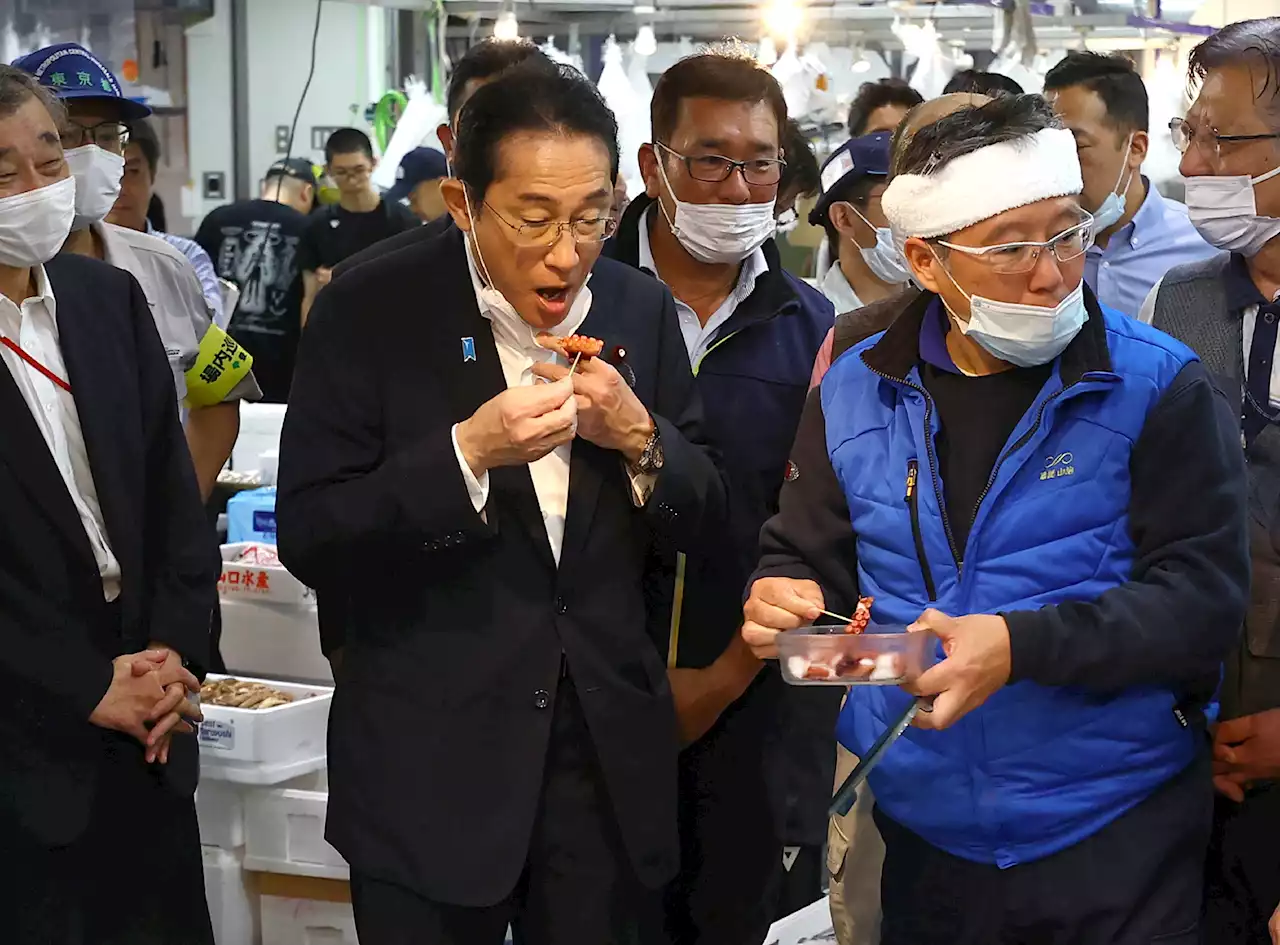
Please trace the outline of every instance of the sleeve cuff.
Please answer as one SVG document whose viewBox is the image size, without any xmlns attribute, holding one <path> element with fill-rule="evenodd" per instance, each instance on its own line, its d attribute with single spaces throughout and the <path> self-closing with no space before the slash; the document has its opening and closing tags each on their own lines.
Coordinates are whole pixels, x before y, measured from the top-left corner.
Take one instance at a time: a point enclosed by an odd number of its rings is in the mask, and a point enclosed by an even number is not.
<svg viewBox="0 0 1280 945">
<path fill-rule="evenodd" d="M 642 508 L 646 505 L 654 490 L 658 475 L 639 472 L 624 462 L 624 467 L 630 483 L 633 503 L 636 508 Z"/>
<path fill-rule="evenodd" d="M 476 512 L 481 515 L 487 502 L 489 487 L 489 479 L 487 471 L 477 479 L 463 455 L 457 440 L 457 423 L 450 428 L 450 437 L 455 455 L 469 496 Z"/>
<path fill-rule="evenodd" d="M 1045 659 L 1045 615 L 1042 611 L 1019 611 L 1002 613 L 1009 631 L 1011 666 L 1009 682 L 1033 681 L 1038 678 Z"/>
</svg>

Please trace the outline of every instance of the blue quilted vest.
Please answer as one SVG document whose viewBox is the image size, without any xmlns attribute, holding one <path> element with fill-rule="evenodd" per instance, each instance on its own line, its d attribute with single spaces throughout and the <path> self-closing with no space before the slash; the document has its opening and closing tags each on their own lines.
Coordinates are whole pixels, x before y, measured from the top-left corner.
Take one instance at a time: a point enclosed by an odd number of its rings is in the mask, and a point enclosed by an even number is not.
<svg viewBox="0 0 1280 945">
<path fill-rule="evenodd" d="M 909 624 L 931 605 L 950 615 L 1006 612 L 1093 598 L 1129 580 L 1136 551 L 1128 529 L 1131 453 L 1151 408 L 1194 353 L 1176 340 L 1112 310 L 1093 308 L 1089 323 L 1055 365 L 1052 375 L 1016 428 L 995 467 L 969 533 L 960 568 L 951 548 L 933 442 L 939 422 L 916 365 L 897 378 L 868 366 L 882 362 L 873 349 L 891 334 L 901 349 L 931 297 L 927 295 L 890 329 L 841 355 L 823 381 L 821 393 L 830 460 L 846 497 L 855 534 L 861 593 L 875 597 L 873 617 L 880 624 Z M 1136 688 L 1110 698 L 1078 688 L 1049 688 L 1024 681 L 1005 687 L 951 729 L 935 733 L 912 728 L 889 749 L 869 780 L 883 812 L 941 849 L 969 860 L 1007 867 L 1050 855 L 1088 837 L 1144 799 L 1193 760 L 1199 735 L 1175 716 L 1176 693 L 1163 688 Z M 838 723 L 838 738 L 853 753 L 862 755 L 912 698 L 898 687 L 853 687 Z"/>
</svg>

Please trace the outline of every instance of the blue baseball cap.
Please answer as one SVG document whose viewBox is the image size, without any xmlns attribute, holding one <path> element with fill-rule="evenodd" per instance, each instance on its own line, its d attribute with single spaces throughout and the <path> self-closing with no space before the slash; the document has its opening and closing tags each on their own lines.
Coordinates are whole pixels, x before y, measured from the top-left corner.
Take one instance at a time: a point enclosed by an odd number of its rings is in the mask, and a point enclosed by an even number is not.
<svg viewBox="0 0 1280 945">
<path fill-rule="evenodd" d="M 119 83 L 112 71 L 84 47 L 75 43 L 62 43 L 42 49 L 18 58 L 12 65 L 26 71 L 63 101 L 89 100 L 94 99 L 118 102 L 122 121 L 128 122 L 144 118 L 152 114 L 149 107 L 124 96 Z"/>
<path fill-rule="evenodd" d="M 891 134 L 887 132 L 877 132 L 848 140 L 833 152 L 823 165 L 820 174 L 821 194 L 809 216 L 809 222 L 813 225 L 821 225 L 826 218 L 828 209 L 833 201 L 832 192 L 868 176 L 887 178 L 889 171 L 889 155 Z"/>
<path fill-rule="evenodd" d="M 405 154 L 397 168 L 395 184 L 385 194 L 386 199 L 396 201 L 407 198 L 416 186 L 424 182 L 445 177 L 449 174 L 445 155 L 441 151 L 427 147 L 418 147 Z"/>
</svg>

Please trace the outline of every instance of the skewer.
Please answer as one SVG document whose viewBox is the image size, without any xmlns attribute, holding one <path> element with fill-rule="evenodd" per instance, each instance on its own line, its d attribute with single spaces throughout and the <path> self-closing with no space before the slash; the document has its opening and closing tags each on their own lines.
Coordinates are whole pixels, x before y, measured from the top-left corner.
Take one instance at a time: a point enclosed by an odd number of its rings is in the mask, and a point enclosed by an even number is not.
<svg viewBox="0 0 1280 945">
<path fill-rule="evenodd" d="M 853 623 L 852 618 L 846 617 L 836 613 L 819 608 L 819 613 L 827 616 L 839 621 L 843 624 L 849 624 Z"/>
<path fill-rule="evenodd" d="M 580 350 L 576 355 L 570 368 L 568 376 L 572 376 L 582 356 L 582 352 Z"/>
</svg>

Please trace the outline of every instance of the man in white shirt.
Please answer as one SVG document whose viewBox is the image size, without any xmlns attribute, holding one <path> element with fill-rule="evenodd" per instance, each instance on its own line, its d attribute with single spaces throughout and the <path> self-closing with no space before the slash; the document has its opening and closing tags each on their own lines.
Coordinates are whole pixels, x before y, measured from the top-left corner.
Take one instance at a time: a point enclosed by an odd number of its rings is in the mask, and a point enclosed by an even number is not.
<svg viewBox="0 0 1280 945">
<path fill-rule="evenodd" d="M 6 917 L 4 941 L 25 945 L 170 943 L 209 945 L 211 939 L 192 796 L 198 767 L 196 745 L 184 735 L 201 716 L 186 696 L 209 659 L 209 625 L 218 571 L 190 462 L 173 407 L 172 381 L 144 297 L 129 274 L 88 259 L 55 255 L 71 227 L 76 186 L 62 151 L 54 101 L 24 72 L 0 65 L 0 361 L 0 408 L 7 421 L 0 443 L 0 489 L 8 498 L 0 517 L 0 688 L 4 695 L 0 726 L 0 913 Z"/>
</svg>

